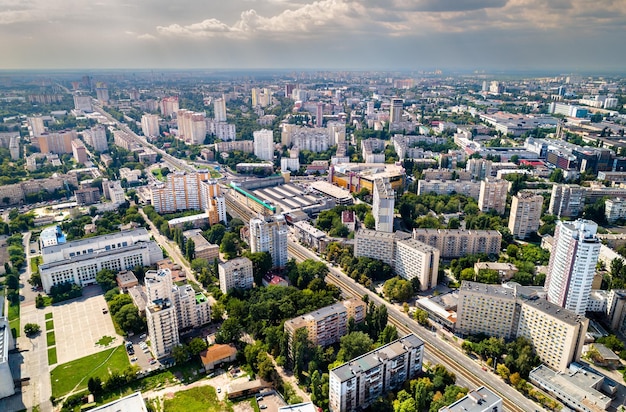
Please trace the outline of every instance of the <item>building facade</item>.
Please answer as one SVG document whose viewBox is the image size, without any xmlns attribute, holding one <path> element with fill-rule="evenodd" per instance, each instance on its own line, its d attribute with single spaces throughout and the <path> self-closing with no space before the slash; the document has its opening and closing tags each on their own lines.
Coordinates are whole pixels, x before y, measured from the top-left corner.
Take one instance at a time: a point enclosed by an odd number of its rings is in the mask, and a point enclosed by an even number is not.
<svg viewBox="0 0 626 412">
<path fill-rule="evenodd" d="M 394 226 L 394 218 L 395 192 L 391 187 L 389 181 L 383 178 L 379 178 L 374 180 L 374 186 L 372 206 L 372 211 L 375 221 L 375 230 L 379 232 L 384 232 L 389 233 L 393 232 Z"/>
<path fill-rule="evenodd" d="M 263 160 L 272 161 L 274 154 L 274 148 L 273 133 L 271 130 L 264 129 L 253 132 L 254 142 L 254 155 Z"/>
<path fill-rule="evenodd" d="M 249 224 L 250 228 L 250 244 L 251 252 L 269 252 L 271 256 L 274 267 L 285 267 L 288 259 L 287 250 L 287 245 L 288 229 L 284 215 L 275 215 L 262 218 L 255 218 L 251 219 Z"/>
<path fill-rule="evenodd" d="M 507 194 L 510 186 L 509 181 L 497 179 L 487 178 L 480 182 L 480 190 L 478 202 L 479 209 L 484 212 L 487 212 L 492 210 L 501 215 L 505 213 Z"/>
<path fill-rule="evenodd" d="M 512 197 L 512 201 L 508 227 L 514 237 L 521 239 L 525 239 L 532 233 L 536 233 L 540 225 L 540 219 L 542 214 L 543 200 L 543 196 L 525 191 L 520 191 L 518 194 Z"/>
<path fill-rule="evenodd" d="M 331 412 L 348 412 L 365 408 L 370 405 L 379 397 L 392 390 L 400 388 L 404 382 L 417 376 L 421 373 L 424 353 L 424 344 L 415 334 L 410 334 L 354 359 L 331 370 L 329 374 L 329 407 Z"/>
<path fill-rule="evenodd" d="M 440 195 L 447 195 L 455 193 L 464 194 L 477 200 L 479 199 L 481 186 L 481 182 L 471 181 L 466 181 L 448 180 L 444 181 L 440 180 L 419 180 L 417 194 L 419 195 L 433 193 Z"/>
<path fill-rule="evenodd" d="M 159 125 L 159 116 L 155 114 L 143 114 L 141 120 L 141 126 L 143 135 L 150 139 L 154 138 L 159 136 L 160 132 Z"/>
<path fill-rule="evenodd" d="M 548 301 L 580 315 L 584 315 L 587 307 L 600 250 L 600 242 L 596 235 L 598 225 L 591 221 L 579 219 L 573 222 L 558 221 L 556 226 L 552 251 L 550 258 L 548 274 L 546 279 L 545 286 Z"/>
<path fill-rule="evenodd" d="M 106 133 L 106 130 L 103 125 L 97 125 L 89 129 L 83 130 L 83 137 L 86 143 L 92 147 L 95 151 L 100 152 L 104 152 L 108 151 L 108 145 Z"/>
<path fill-rule="evenodd" d="M 582 213 L 585 202 L 585 191 L 586 189 L 580 186 L 571 184 L 562 184 L 553 186 L 548 212 L 559 217 L 577 217 Z"/>
<path fill-rule="evenodd" d="M 172 280 L 170 270 L 161 270 L 159 271 L 148 271 L 145 276 L 145 282 L 147 298 L 146 313 L 148 332 L 154 353 L 157 358 L 162 358 L 166 356 L 171 355 L 173 348 L 180 344 L 177 315 L 172 295 Z"/>
<path fill-rule="evenodd" d="M 204 112 L 195 112 L 183 109 L 178 111 L 177 114 L 178 139 L 183 140 L 187 143 L 196 145 L 203 144 L 206 138 L 207 132 L 206 116 Z"/>
<path fill-rule="evenodd" d="M 451 259 L 469 255 L 483 253 L 488 255 L 500 253 L 502 237 L 499 231 L 491 230 L 474 230 L 452 229 L 418 229 L 413 229 L 413 238 L 436 248 L 440 251 L 441 257 L 445 259 Z"/>
<path fill-rule="evenodd" d="M 225 294 L 234 288 L 243 289 L 249 289 L 253 287 L 254 282 L 252 262 L 247 257 L 242 257 L 219 263 L 218 270 L 220 286 L 220 290 Z"/>
<path fill-rule="evenodd" d="M 418 278 L 421 292 L 427 290 L 437 285 L 438 275 L 439 258 L 440 254 L 438 249 L 421 242 L 414 239 L 408 239 L 404 240 L 398 240 L 396 244 L 394 269 L 395 273 L 405 279 L 410 280 Z"/>
</svg>

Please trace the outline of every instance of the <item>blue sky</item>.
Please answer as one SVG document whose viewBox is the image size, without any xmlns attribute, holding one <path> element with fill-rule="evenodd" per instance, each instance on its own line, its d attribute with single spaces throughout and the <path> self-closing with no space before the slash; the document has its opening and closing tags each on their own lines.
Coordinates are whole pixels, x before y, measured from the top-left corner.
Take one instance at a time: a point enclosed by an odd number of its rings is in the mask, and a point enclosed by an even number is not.
<svg viewBox="0 0 626 412">
<path fill-rule="evenodd" d="M 0 0 L 0 69 L 93 68 L 294 68 L 419 69 L 423 68 L 464 69 L 604 71 L 624 70 L 626 61 L 626 0 L 247 0 L 97 0 L 91 3 L 80 0 Z"/>
</svg>

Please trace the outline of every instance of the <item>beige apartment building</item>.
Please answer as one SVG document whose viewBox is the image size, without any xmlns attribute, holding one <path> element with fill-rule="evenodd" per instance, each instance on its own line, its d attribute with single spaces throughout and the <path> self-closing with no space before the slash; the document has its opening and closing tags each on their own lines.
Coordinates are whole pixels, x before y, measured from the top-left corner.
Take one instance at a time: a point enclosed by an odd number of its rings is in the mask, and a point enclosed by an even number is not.
<svg viewBox="0 0 626 412">
<path fill-rule="evenodd" d="M 532 233 L 537 231 L 539 227 L 543 204 L 543 196 L 526 191 L 520 191 L 517 195 L 512 197 L 511 209 L 508 227 L 511 232 L 516 238 L 525 239 Z"/>
<path fill-rule="evenodd" d="M 484 212 L 487 212 L 493 210 L 500 214 L 504 214 L 505 212 L 507 196 L 510 184 L 508 181 L 499 179 L 487 178 L 481 182 L 480 191 L 478 203 L 479 209 Z"/>
<path fill-rule="evenodd" d="M 473 282 L 462 282 L 457 305 L 457 318 L 455 330 L 464 335 L 472 335 L 481 333 L 506 339 L 512 338 L 516 332 L 515 318 L 516 306 L 515 290 L 496 285 L 491 285 Z"/>
<path fill-rule="evenodd" d="M 419 280 L 421 292 L 427 290 L 437 285 L 438 271 L 440 253 L 438 249 L 421 242 L 414 239 L 398 240 L 396 244 L 394 272 L 403 278 L 409 280 L 416 278 Z"/>
<path fill-rule="evenodd" d="M 218 267 L 220 287 L 221 291 L 225 294 L 230 290 L 234 288 L 247 289 L 252 288 L 254 283 L 253 270 L 253 266 L 251 260 L 245 257 L 242 257 L 219 263 Z"/>
<path fill-rule="evenodd" d="M 348 333 L 348 320 L 352 318 L 357 323 L 362 322 L 365 318 L 367 308 L 366 303 L 359 299 L 350 299 L 337 303 L 300 316 L 292 319 L 285 322 L 284 327 L 285 332 L 289 334 L 289 353 L 291 354 L 293 341 L 296 331 L 306 327 L 309 341 L 316 345 L 325 346 L 338 342 L 340 338 Z"/>
<path fill-rule="evenodd" d="M 378 232 L 374 230 L 360 229 L 355 234 L 355 238 L 354 257 L 367 257 L 383 261 L 391 266 L 395 265 L 396 241 L 400 239 L 407 239 L 411 237 L 410 233 L 398 232 L 392 233 Z"/>
<path fill-rule="evenodd" d="M 453 229 L 413 229 L 413 238 L 438 249 L 443 259 L 451 259 L 469 255 L 481 253 L 488 254 L 500 254 L 502 237 L 501 233 L 495 230 L 475 230 Z"/>
</svg>

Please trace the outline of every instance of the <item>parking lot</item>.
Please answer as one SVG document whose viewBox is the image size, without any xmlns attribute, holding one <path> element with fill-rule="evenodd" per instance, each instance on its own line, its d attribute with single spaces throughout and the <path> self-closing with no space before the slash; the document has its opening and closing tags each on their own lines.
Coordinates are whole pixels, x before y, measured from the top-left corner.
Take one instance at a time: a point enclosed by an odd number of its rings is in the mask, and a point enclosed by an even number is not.
<svg viewBox="0 0 626 412">
<path fill-rule="evenodd" d="M 272 391 L 271 393 L 262 395 L 262 399 L 258 396 L 256 397 L 256 401 L 258 404 L 260 410 L 264 412 L 277 412 L 279 408 L 286 405 L 282 398 Z"/>
<path fill-rule="evenodd" d="M 162 364 L 155 359 L 151 348 L 147 343 L 147 338 L 145 334 L 138 336 L 133 336 L 126 341 L 132 343 L 133 354 L 129 354 L 129 356 L 131 363 L 140 367 L 142 371 L 150 371 L 159 368 Z"/>
<path fill-rule="evenodd" d="M 117 346 L 123 343 L 123 339 L 115 331 L 110 313 L 103 314 L 103 308 L 108 308 L 99 286 L 90 286 L 83 289 L 83 297 L 69 302 L 51 306 L 49 310 L 53 313 L 58 363 L 61 364 L 99 352 L 109 347 Z M 116 338 L 106 347 L 97 344 L 98 341 L 105 336 Z"/>
</svg>

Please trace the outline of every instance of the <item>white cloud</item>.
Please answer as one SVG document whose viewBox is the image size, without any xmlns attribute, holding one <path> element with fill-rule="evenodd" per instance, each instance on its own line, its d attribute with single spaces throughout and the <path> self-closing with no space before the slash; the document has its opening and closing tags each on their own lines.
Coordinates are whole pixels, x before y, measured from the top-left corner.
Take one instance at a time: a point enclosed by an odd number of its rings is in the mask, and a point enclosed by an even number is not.
<svg viewBox="0 0 626 412">
<path fill-rule="evenodd" d="M 156 40 L 156 38 L 154 35 L 146 33 L 145 33 L 138 36 L 137 35 L 137 39 L 142 40 Z"/>
</svg>

